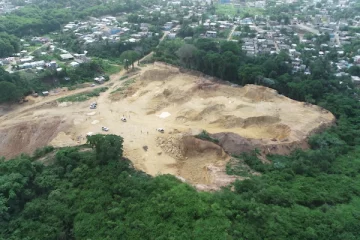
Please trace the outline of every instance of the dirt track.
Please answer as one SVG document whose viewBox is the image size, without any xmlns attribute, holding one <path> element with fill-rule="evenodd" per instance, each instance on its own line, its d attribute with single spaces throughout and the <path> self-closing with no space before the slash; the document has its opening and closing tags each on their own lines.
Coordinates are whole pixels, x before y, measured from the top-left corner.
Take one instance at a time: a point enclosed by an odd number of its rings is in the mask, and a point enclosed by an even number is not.
<svg viewBox="0 0 360 240">
<path fill-rule="evenodd" d="M 0 143 L 0 155 L 10 157 L 23 151 L 30 153 L 36 148 L 49 143 L 59 147 L 83 143 L 88 132 L 101 133 L 101 125 L 110 128 L 109 133 L 121 135 L 125 140 L 124 144 L 125 156 L 132 160 L 136 167 L 152 175 L 171 173 L 180 176 L 195 184 L 225 183 L 234 179 L 224 177 L 224 167 L 229 157 L 224 151 L 235 153 L 251 149 L 255 146 L 270 151 L 275 148 L 276 153 L 285 153 L 298 146 L 305 147 L 304 143 L 309 134 L 333 123 L 334 115 L 318 107 L 294 101 L 278 94 L 273 90 L 260 86 L 248 85 L 244 87 L 234 87 L 192 75 L 180 73 L 178 69 L 160 64 L 146 66 L 133 78 L 135 82 L 121 91 L 115 92 L 125 81 L 118 80 L 124 72 L 112 76 L 109 86 L 113 84 L 108 91 L 98 97 L 82 103 L 56 103 L 57 98 L 87 90 L 83 89 L 43 99 L 31 105 L 20 107 L 12 112 L 0 117 L 0 135 L 3 139 Z M 205 129 L 219 139 L 223 149 L 215 144 L 195 139 L 193 135 L 198 133 Z M 94 110 L 88 109 L 92 101 L 98 101 L 98 108 Z M 162 126 L 165 130 L 164 135 L 155 130 Z M 125 115 L 128 121 L 124 123 L 119 119 Z"/>
</svg>

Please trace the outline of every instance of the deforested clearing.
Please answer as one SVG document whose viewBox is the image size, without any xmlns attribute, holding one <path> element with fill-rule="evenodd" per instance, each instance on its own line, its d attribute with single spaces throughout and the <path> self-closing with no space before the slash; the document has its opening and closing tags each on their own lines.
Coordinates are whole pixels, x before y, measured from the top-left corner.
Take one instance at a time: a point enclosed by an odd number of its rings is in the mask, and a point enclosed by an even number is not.
<svg viewBox="0 0 360 240">
<path fill-rule="evenodd" d="M 122 87 L 122 82 L 118 82 L 100 96 L 81 103 L 73 103 L 65 107 L 61 105 L 47 110 L 34 106 L 33 111 L 27 110 L 19 119 L 2 117 L 4 121 L 0 125 L 0 133 L 6 131 L 0 146 L 0 152 L 5 151 L 6 143 L 12 141 L 18 142 L 23 136 L 17 131 L 11 131 L 11 122 L 16 120 L 18 124 L 36 124 L 31 120 L 41 113 L 46 114 L 46 118 L 53 117 L 62 118 L 67 115 L 66 125 L 46 130 L 55 133 L 46 135 L 40 145 L 50 144 L 61 147 L 67 145 L 84 144 L 87 132 L 121 135 L 124 139 L 125 156 L 131 160 L 135 167 L 152 175 L 172 173 L 204 190 L 205 185 L 211 190 L 227 184 L 236 178 L 224 174 L 226 164 L 229 160 L 231 154 L 238 154 L 258 148 L 263 154 L 272 153 L 286 154 L 297 148 L 306 148 L 308 136 L 333 124 L 335 119 L 331 113 L 317 106 L 292 100 L 279 94 L 274 90 L 263 86 L 249 85 L 242 87 L 235 86 L 198 74 L 182 73 L 179 69 L 161 64 L 155 64 L 141 69 L 141 73 L 131 78 L 131 84 Z M 213 138 L 218 139 L 216 143 L 195 138 L 204 130 Z M 26 135 L 31 139 L 42 134 L 42 129 L 26 131 Z M 89 109 L 90 103 L 96 101 L 98 109 Z M 25 144 L 17 147 L 27 150 L 31 148 Z M 104 126 L 110 129 L 107 133 L 100 130 Z M 52 121 L 59 126 L 58 120 Z M 120 87 L 122 91 L 114 91 Z M 121 121 L 124 116 L 126 121 Z M 164 132 L 158 130 L 163 128 Z"/>
</svg>

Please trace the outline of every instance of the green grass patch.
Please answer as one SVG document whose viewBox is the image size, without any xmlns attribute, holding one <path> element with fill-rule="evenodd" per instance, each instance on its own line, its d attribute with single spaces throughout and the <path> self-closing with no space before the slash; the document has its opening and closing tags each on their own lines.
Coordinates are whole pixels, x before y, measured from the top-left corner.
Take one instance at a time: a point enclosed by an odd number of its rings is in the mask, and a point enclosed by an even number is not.
<svg viewBox="0 0 360 240">
<path fill-rule="evenodd" d="M 130 79 L 126 81 L 125 81 L 123 85 L 123 86 L 127 87 L 134 83 L 135 83 L 135 79 Z"/>
<path fill-rule="evenodd" d="M 264 173 L 272 170 L 273 169 L 273 165 L 269 164 L 264 164 L 259 157 L 260 156 L 260 152 L 256 149 L 254 151 L 247 153 L 242 153 L 241 155 L 237 156 L 234 155 L 230 162 L 229 161 L 230 166 L 227 167 L 227 173 L 232 175 L 236 175 L 241 174 L 239 175 L 244 176 L 244 172 L 249 171 L 249 173 L 254 171 Z"/>
<path fill-rule="evenodd" d="M 103 65 L 105 73 L 109 75 L 117 73 L 121 71 L 122 67 L 117 65 L 109 64 L 104 64 L 104 67 Z"/>
<path fill-rule="evenodd" d="M 108 87 L 102 87 L 100 88 L 94 89 L 93 91 L 76 94 L 62 98 L 61 98 L 57 101 L 62 102 L 80 102 L 85 101 L 93 97 L 99 96 L 101 92 L 106 92 L 104 91 L 108 90 Z"/>
<path fill-rule="evenodd" d="M 123 93 L 123 91 L 127 88 L 121 87 L 118 88 L 110 93 L 113 94 L 118 92 Z"/>
<path fill-rule="evenodd" d="M 215 6 L 215 10 L 217 15 L 223 15 L 232 17 L 237 16 L 244 17 L 248 15 L 253 15 L 251 16 L 260 15 L 264 12 L 264 10 L 260 8 L 250 7 L 239 7 L 241 8 L 236 7 L 232 4 L 216 4 Z"/>
<path fill-rule="evenodd" d="M 203 140 L 212 142 L 216 144 L 220 143 L 219 142 L 219 140 L 211 137 L 208 132 L 207 133 L 204 129 L 200 134 L 196 135 L 195 137 L 200 139 Z"/>
<path fill-rule="evenodd" d="M 68 90 L 70 91 L 83 88 L 89 87 L 92 85 L 89 83 L 81 83 L 79 84 L 68 86 Z M 65 87 L 68 85 L 64 85 Z"/>
<path fill-rule="evenodd" d="M 253 16 L 258 15 L 262 15 L 264 13 L 264 9 L 260 8 L 251 7 L 248 7 L 244 8 L 240 8 L 240 15 L 241 17 L 245 17 L 245 15 L 251 15 Z"/>
<path fill-rule="evenodd" d="M 39 46 L 28 46 L 23 48 L 29 52 L 32 52 L 38 49 L 39 48 L 40 51 L 41 49 L 38 47 L 42 46 L 41 45 Z"/>
<path fill-rule="evenodd" d="M 122 92 L 126 89 L 124 87 L 120 87 L 110 93 L 111 94 L 113 94 L 119 92 L 124 93 Z"/>
<path fill-rule="evenodd" d="M 216 4 L 215 7 L 216 14 L 220 15 L 224 15 L 235 16 L 237 13 L 237 9 L 231 4 Z"/>
<path fill-rule="evenodd" d="M 127 89 L 131 84 L 135 83 L 135 79 L 130 79 L 126 81 L 125 81 L 123 85 L 112 92 L 110 93 L 112 94 L 117 92 L 121 92 L 121 93 Z"/>
<path fill-rule="evenodd" d="M 124 80 L 128 78 L 130 76 L 126 75 L 124 76 L 123 76 L 118 80 Z"/>
</svg>

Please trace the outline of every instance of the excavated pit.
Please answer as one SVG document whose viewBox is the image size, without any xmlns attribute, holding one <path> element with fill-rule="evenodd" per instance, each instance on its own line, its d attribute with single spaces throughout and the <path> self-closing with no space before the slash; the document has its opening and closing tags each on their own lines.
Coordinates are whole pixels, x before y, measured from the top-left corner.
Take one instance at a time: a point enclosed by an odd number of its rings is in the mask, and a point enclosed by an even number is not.
<svg viewBox="0 0 360 240">
<path fill-rule="evenodd" d="M 248 85 L 241 87 L 233 87 L 226 83 L 218 81 L 213 81 L 206 77 L 182 73 L 176 68 L 161 64 L 156 64 L 141 73 L 131 88 L 131 95 L 119 102 L 124 107 L 124 111 L 133 111 L 138 121 L 151 129 L 159 127 L 165 128 L 165 134 L 155 134 L 155 144 L 144 154 L 127 151 L 129 159 L 135 159 L 135 166 L 153 175 L 161 173 L 170 173 L 178 176 L 198 186 L 208 186 L 212 189 L 234 180 L 234 177 L 224 174 L 225 165 L 230 158 L 229 154 L 238 154 L 258 148 L 264 154 L 272 153 L 287 154 L 297 148 L 307 149 L 307 137 L 312 133 L 316 132 L 333 124 L 335 120 L 334 116 L 329 112 L 316 106 L 292 100 L 279 94 L 274 90 L 262 86 Z M 193 137 L 204 129 L 214 138 L 219 140 L 218 144 L 194 138 Z M 143 136 L 148 139 L 147 146 L 154 140 L 152 136 Z M 151 155 L 159 159 L 156 163 L 148 159 Z M 169 113 L 166 118 L 158 118 L 163 113 Z M 153 148 L 154 154 L 150 154 Z"/>
<path fill-rule="evenodd" d="M 124 138 L 124 155 L 132 161 L 135 167 L 152 175 L 165 174 L 173 174 L 195 185 L 200 189 L 214 190 L 231 182 L 236 178 L 225 174 L 225 166 L 230 158 L 229 154 L 239 154 L 258 148 L 264 154 L 272 153 L 287 154 L 296 148 L 307 148 L 307 139 L 310 134 L 320 131 L 332 125 L 336 119 L 331 113 L 317 106 L 292 100 L 279 94 L 274 90 L 262 86 L 248 85 L 241 87 L 233 87 L 226 83 L 196 74 L 181 73 L 178 68 L 157 63 L 141 69 L 138 75 L 132 77 L 132 83 L 124 88 L 119 80 L 105 93 L 84 103 L 41 105 L 41 102 L 18 115 L 11 113 L 1 116 L 0 127 L 0 155 L 11 157 L 22 152 L 30 153 L 37 148 L 50 143 L 56 147 L 85 143 L 85 136 L 88 132 L 101 133 L 101 125 L 111 129 L 108 133 L 120 135 Z M 194 138 L 205 129 L 212 137 L 218 139 L 218 144 Z M 95 100 L 98 104 L 97 110 L 89 110 L 89 104 Z M 127 123 L 121 122 L 121 116 L 127 116 Z M 158 132 L 156 128 L 165 128 L 165 133 Z M 47 116 L 45 118 L 34 120 L 37 116 Z M 72 121 L 63 121 L 67 117 L 71 117 Z M 121 87 L 121 91 L 114 91 Z"/>
</svg>

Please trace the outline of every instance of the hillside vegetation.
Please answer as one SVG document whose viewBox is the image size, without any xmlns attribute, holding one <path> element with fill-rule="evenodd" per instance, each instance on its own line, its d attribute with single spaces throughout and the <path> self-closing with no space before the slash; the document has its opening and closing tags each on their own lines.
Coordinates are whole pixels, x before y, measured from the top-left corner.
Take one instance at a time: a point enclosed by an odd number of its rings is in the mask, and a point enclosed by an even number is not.
<svg viewBox="0 0 360 240">
<path fill-rule="evenodd" d="M 88 145 L 82 147 L 60 149 L 52 153 L 52 147 L 37 151 L 34 157 L 23 155 L 9 161 L 0 161 L 0 220 L 0 239 L 260 239 L 357 239 L 360 234 L 359 223 L 360 183 L 360 148 L 354 148 L 343 155 L 336 157 L 346 144 L 340 140 L 331 142 L 337 151 L 327 149 L 325 145 L 329 144 L 329 134 L 317 136 L 317 142 L 322 144 L 321 148 L 305 152 L 296 152 L 288 157 L 272 156 L 273 164 L 264 167 L 255 154 L 243 156 L 248 165 L 264 174 L 244 181 L 237 181 L 234 185 L 234 192 L 227 188 L 215 193 L 198 192 L 188 184 L 182 183 L 172 175 L 163 175 L 154 178 L 133 169 L 129 161 L 122 157 L 122 138 L 114 135 L 96 135 L 88 138 Z"/>
</svg>

